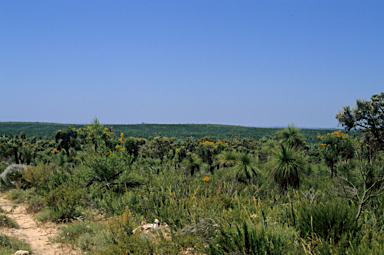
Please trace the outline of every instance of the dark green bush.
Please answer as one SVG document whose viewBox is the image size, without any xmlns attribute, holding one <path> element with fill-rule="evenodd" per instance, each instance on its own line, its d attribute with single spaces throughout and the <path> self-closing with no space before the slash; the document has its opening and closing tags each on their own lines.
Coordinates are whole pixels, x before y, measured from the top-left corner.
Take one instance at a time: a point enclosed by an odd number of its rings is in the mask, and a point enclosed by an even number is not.
<svg viewBox="0 0 384 255">
<path fill-rule="evenodd" d="M 208 250 L 209 254 L 213 255 L 236 254 L 286 254 L 282 243 L 280 238 L 272 234 L 267 234 L 263 228 L 256 228 L 244 222 L 241 227 L 237 227 L 235 231 L 228 229 L 221 228 L 219 236 L 210 244 Z"/>
<path fill-rule="evenodd" d="M 304 203 L 297 207 L 297 216 L 296 229 L 301 233 L 302 237 L 306 237 L 315 235 L 320 238 L 326 241 L 332 239 L 336 244 L 343 238 L 355 237 L 361 228 L 356 219 L 355 220 L 356 213 L 356 209 L 353 205 L 349 205 L 348 202 L 333 200 L 334 201 L 329 201 L 314 203 L 312 204 Z"/>
</svg>

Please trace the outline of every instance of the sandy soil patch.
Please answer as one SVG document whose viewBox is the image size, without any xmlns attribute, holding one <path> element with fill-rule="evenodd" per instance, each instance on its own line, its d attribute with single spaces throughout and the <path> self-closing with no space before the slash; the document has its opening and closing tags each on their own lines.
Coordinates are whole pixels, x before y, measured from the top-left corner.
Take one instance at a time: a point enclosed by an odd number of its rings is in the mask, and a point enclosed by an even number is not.
<svg viewBox="0 0 384 255">
<path fill-rule="evenodd" d="M 0 205 L 5 211 L 10 212 L 6 215 L 13 219 L 20 225 L 20 229 L 8 228 L 1 228 L 0 233 L 8 235 L 17 237 L 25 241 L 30 244 L 33 254 L 38 255 L 58 255 L 77 254 L 81 254 L 81 252 L 71 249 L 60 244 L 50 242 L 49 238 L 56 235 L 60 226 L 60 225 L 52 223 L 36 223 L 33 218 L 33 215 L 27 213 L 25 205 L 21 204 L 15 204 L 5 198 L 5 194 L 0 194 Z"/>
</svg>

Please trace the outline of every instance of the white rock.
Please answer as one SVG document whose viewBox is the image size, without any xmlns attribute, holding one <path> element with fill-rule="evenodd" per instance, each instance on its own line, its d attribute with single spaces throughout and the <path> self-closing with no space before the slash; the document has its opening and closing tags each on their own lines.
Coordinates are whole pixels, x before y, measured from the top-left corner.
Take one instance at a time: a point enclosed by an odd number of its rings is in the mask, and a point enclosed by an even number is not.
<svg viewBox="0 0 384 255">
<path fill-rule="evenodd" d="M 17 251 L 14 255 L 29 255 L 30 254 L 29 251 L 26 251 L 21 250 Z"/>
</svg>

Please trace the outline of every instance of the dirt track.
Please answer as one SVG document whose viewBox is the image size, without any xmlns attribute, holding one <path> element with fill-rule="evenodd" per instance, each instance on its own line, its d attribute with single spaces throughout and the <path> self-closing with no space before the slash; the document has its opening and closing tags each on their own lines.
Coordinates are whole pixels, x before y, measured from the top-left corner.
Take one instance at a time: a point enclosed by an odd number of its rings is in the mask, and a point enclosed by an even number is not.
<svg viewBox="0 0 384 255">
<path fill-rule="evenodd" d="M 57 255 L 61 254 L 65 255 L 70 254 L 81 254 L 80 252 L 72 250 L 59 244 L 50 242 L 48 238 L 55 236 L 58 230 L 59 225 L 53 223 L 37 224 L 34 220 L 32 215 L 27 213 L 24 204 L 15 204 L 4 198 L 6 194 L 0 194 L 0 205 L 5 211 L 10 212 L 6 215 L 13 219 L 18 223 L 20 227 L 19 229 L 9 228 L 0 228 L 1 234 L 4 234 L 17 237 L 25 241 L 30 244 L 33 254 L 38 255 Z"/>
</svg>

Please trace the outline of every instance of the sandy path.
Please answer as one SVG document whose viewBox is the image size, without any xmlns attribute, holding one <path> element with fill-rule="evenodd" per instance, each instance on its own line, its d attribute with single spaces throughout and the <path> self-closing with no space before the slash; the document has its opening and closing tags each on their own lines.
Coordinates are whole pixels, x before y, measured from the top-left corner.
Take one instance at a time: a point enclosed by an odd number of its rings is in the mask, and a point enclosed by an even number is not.
<svg viewBox="0 0 384 255">
<path fill-rule="evenodd" d="M 32 215 L 27 213 L 24 204 L 15 204 L 3 198 L 6 196 L 4 194 L 0 194 L 0 205 L 5 211 L 10 212 L 6 215 L 13 219 L 20 225 L 20 229 L 8 228 L 1 228 L 0 231 L 1 234 L 5 234 L 17 237 L 25 241 L 30 244 L 33 254 L 38 255 L 57 255 L 61 254 L 65 255 L 70 254 L 81 254 L 80 252 L 72 250 L 59 244 L 50 242 L 48 238 L 55 236 L 58 230 L 59 225 L 53 223 L 37 224 L 34 220 Z"/>
</svg>

